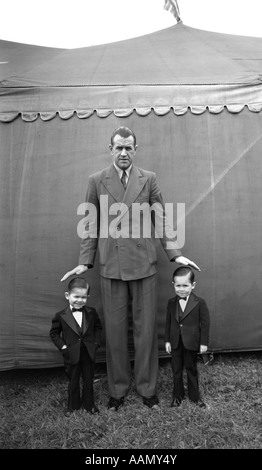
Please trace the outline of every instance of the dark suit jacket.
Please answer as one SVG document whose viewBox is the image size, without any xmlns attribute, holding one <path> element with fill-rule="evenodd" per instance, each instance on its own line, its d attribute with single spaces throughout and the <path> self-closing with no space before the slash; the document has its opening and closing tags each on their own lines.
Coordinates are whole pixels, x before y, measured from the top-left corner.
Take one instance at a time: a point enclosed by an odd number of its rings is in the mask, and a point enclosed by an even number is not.
<svg viewBox="0 0 262 470">
<path fill-rule="evenodd" d="M 66 308 L 56 313 L 52 321 L 52 326 L 50 330 L 50 336 L 52 340 L 57 347 L 62 352 L 65 363 L 71 364 L 75 364 L 79 361 L 80 355 L 80 348 L 81 344 L 84 344 L 92 360 L 95 361 L 95 353 L 97 348 L 100 344 L 100 339 L 102 326 L 96 311 L 94 308 L 85 306 L 83 310 L 82 333 L 82 337 L 79 331 L 77 324 L 74 318 L 69 305 Z M 62 350 L 63 345 L 67 345 L 67 348 Z"/>
<path fill-rule="evenodd" d="M 186 349 L 198 351 L 201 345 L 208 345 L 209 337 L 209 330 L 210 324 L 209 311 L 205 300 L 197 296 L 192 291 L 191 293 L 180 323 L 176 320 L 176 302 L 178 302 L 178 297 L 176 296 L 168 300 L 165 332 L 165 342 L 170 342 L 172 349 L 177 348 L 179 340 L 180 332 L 181 330 L 182 340 Z"/>
<path fill-rule="evenodd" d="M 149 207 L 156 203 L 163 208 L 163 200 L 154 173 L 133 166 L 130 173 L 127 189 L 123 188 L 115 167 L 111 165 L 110 167 L 90 176 L 87 191 L 86 202 L 91 203 L 96 207 L 96 221 L 93 216 L 90 224 L 98 229 L 98 237 L 90 238 L 83 238 L 81 245 L 79 264 L 93 265 L 98 247 L 100 256 L 100 271 L 102 276 L 109 278 L 127 280 L 139 279 L 150 276 L 156 273 L 156 265 L 157 259 L 155 243 L 151 236 L 143 237 L 143 216 L 132 217 L 132 203 L 145 204 Z M 160 240 L 169 259 L 180 256 L 181 252 L 177 249 L 176 238 L 168 238 L 163 230 L 163 235 Z M 119 236 L 119 230 L 125 228 L 128 237 Z M 119 203 L 120 216 L 117 221 L 117 203 Z M 111 207 L 115 208 L 114 214 L 108 214 Z M 137 237 L 132 236 L 132 230 L 136 232 Z M 162 223 L 167 225 L 165 215 Z M 107 227 L 111 228 L 107 236 L 106 231 Z M 102 199 L 105 203 L 101 204 Z M 151 219 L 149 221 L 151 227 Z"/>
</svg>

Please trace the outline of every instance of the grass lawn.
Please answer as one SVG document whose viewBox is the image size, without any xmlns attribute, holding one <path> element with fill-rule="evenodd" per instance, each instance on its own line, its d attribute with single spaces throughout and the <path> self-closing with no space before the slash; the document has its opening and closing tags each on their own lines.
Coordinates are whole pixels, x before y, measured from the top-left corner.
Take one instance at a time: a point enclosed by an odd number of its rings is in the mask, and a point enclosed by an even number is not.
<svg viewBox="0 0 262 470">
<path fill-rule="evenodd" d="M 7 449 L 231 449 L 262 449 L 262 352 L 247 353 L 215 354 L 213 362 L 205 366 L 200 357 L 198 362 L 201 394 L 209 408 L 203 409 L 197 407 L 186 399 L 179 408 L 170 408 L 172 385 L 172 377 L 170 360 L 160 359 L 159 389 L 160 411 L 151 410 L 144 406 L 133 385 L 124 405 L 117 413 L 106 409 L 108 399 L 106 378 L 103 367 L 98 364 L 96 376 L 97 380 L 94 385 L 96 402 L 101 414 L 92 416 L 81 410 L 74 412 L 68 419 L 64 414 L 67 402 L 67 381 L 63 369 L 33 370 L 17 370 L 0 372 L 0 449 Z"/>
</svg>

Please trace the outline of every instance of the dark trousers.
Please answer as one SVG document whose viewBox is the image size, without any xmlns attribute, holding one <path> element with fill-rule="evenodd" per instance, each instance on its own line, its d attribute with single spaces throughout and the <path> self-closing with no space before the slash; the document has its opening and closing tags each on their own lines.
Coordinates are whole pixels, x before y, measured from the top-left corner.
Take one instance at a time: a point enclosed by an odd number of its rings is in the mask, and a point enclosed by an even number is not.
<svg viewBox="0 0 262 470">
<path fill-rule="evenodd" d="M 120 398 L 126 395 L 130 386 L 131 378 L 131 374 L 130 361 L 128 347 L 128 308 L 130 300 L 132 301 L 133 333 L 135 353 L 134 374 L 136 388 L 139 394 L 145 397 L 152 397 L 156 392 L 158 372 L 158 345 L 157 328 L 156 305 L 156 274 L 139 280 L 127 281 L 118 280 L 101 277 L 101 284 L 105 325 L 107 362 L 107 368 L 108 384 L 110 396 L 116 398 Z"/>
<path fill-rule="evenodd" d="M 83 344 L 80 351 L 80 358 L 78 364 L 65 364 L 65 371 L 67 376 L 69 380 L 68 389 L 68 409 L 70 411 L 79 409 L 81 406 L 88 411 L 92 409 L 94 405 L 93 382 L 95 365 L 94 361 L 90 357 L 89 353 Z M 80 382 L 82 376 L 83 387 L 82 385 L 82 398 L 80 395 Z"/>
<path fill-rule="evenodd" d="M 197 351 L 194 351 L 186 349 L 183 344 L 182 337 L 180 336 L 178 347 L 171 352 L 172 356 L 171 363 L 173 372 L 174 384 L 173 396 L 175 399 L 182 400 L 185 394 L 184 390 L 183 377 L 183 369 L 185 368 L 187 376 L 188 394 L 189 399 L 195 402 L 199 400 L 199 386 L 198 382 L 197 359 Z"/>
</svg>

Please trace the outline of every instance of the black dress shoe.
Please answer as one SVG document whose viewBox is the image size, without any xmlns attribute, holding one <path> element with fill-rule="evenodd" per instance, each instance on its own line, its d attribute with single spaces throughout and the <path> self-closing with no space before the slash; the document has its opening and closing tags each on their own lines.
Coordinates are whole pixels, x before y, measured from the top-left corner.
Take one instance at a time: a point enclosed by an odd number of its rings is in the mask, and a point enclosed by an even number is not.
<svg viewBox="0 0 262 470">
<path fill-rule="evenodd" d="M 179 407 L 181 405 L 182 401 L 181 399 L 176 398 L 175 397 L 172 401 L 170 406 L 173 407 Z"/>
<path fill-rule="evenodd" d="M 78 410 L 79 409 L 66 409 L 65 413 L 65 417 L 67 417 L 67 418 L 71 416 L 74 412 Z"/>
<path fill-rule="evenodd" d="M 208 406 L 201 400 L 197 400 L 199 401 L 195 402 L 196 405 L 201 408 L 205 408 Z"/>
<path fill-rule="evenodd" d="M 96 414 L 99 413 L 99 409 L 94 405 L 91 410 L 86 411 L 89 412 L 87 413 L 94 415 L 92 414 Z"/>
<path fill-rule="evenodd" d="M 143 404 L 150 408 L 157 409 L 159 409 L 159 401 L 157 396 L 155 395 L 151 397 L 142 397 L 143 399 Z"/>
<path fill-rule="evenodd" d="M 119 399 L 112 397 L 110 397 L 108 404 L 108 409 L 116 411 L 122 406 L 123 406 L 124 402 L 124 397 L 122 397 Z"/>
</svg>

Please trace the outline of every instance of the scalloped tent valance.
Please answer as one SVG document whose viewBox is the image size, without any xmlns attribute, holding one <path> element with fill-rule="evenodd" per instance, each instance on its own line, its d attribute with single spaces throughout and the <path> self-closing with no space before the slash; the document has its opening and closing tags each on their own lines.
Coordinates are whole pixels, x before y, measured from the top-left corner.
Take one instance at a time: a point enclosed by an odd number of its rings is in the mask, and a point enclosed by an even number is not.
<svg viewBox="0 0 262 470">
<path fill-rule="evenodd" d="M 6 123 L 14 121 L 17 117 L 21 117 L 23 121 L 30 122 L 36 121 L 39 117 L 43 121 L 49 121 L 58 116 L 63 120 L 67 120 L 71 118 L 75 115 L 80 119 L 86 119 L 90 117 L 94 114 L 101 118 L 105 118 L 112 114 L 113 114 L 117 117 L 127 117 L 135 112 L 139 116 L 146 116 L 152 112 L 153 112 L 158 116 L 163 116 L 171 112 L 178 116 L 183 115 L 190 111 L 193 114 L 199 115 L 208 111 L 212 114 L 220 114 L 225 108 L 229 112 L 234 114 L 239 113 L 246 107 L 252 112 L 261 112 L 262 108 L 262 103 L 255 103 L 257 104 L 243 105 L 208 106 L 168 107 L 127 109 L 117 110 L 106 109 L 94 110 L 80 110 L 49 112 L 20 112 L 0 113 L 0 122 L 4 122 Z"/>
<path fill-rule="evenodd" d="M 25 121 L 31 122 L 40 117 L 44 122 L 57 117 L 68 119 L 75 115 L 81 119 L 87 118 L 95 114 L 103 119 L 113 113 L 118 117 L 126 117 L 135 112 L 141 117 L 153 112 L 160 117 L 172 111 L 176 115 L 183 115 L 189 111 L 196 116 L 207 111 L 211 113 L 219 113 L 226 109 L 231 113 L 240 113 L 245 106 L 252 112 L 261 112 L 262 98 L 262 39 L 222 34 L 198 30 L 179 23 L 170 28 L 140 37 L 109 44 L 71 50 L 49 50 L 40 47 L 37 61 L 32 61 L 30 49 L 28 56 L 28 66 L 20 66 L 16 69 L 12 63 L 7 66 L 6 74 L 1 73 L 0 92 L 0 121 L 8 123 L 19 116 Z M 13 57 L 10 52 L 10 62 Z"/>
</svg>

